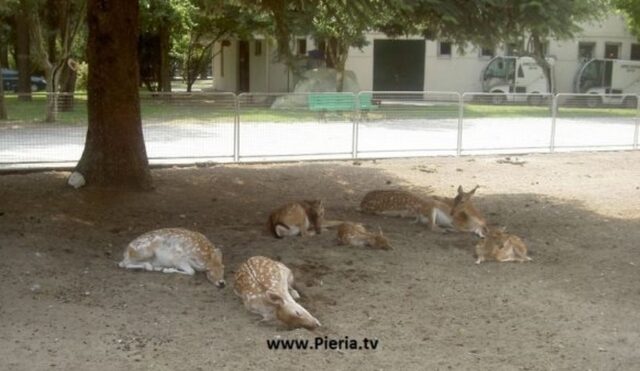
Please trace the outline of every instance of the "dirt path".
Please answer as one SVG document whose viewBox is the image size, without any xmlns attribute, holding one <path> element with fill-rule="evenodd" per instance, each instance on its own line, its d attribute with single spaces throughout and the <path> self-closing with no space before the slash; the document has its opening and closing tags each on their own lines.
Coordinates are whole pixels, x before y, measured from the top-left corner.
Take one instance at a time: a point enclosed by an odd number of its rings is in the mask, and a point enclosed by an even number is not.
<svg viewBox="0 0 640 371">
<path fill-rule="evenodd" d="M 544 370 L 555 369 L 632 370 L 640 363 L 640 251 L 640 151 L 503 157 L 474 157 L 295 164 L 154 170 L 157 189 L 152 193 L 116 195 L 108 192 L 74 191 L 64 186 L 65 173 L 0 176 L 0 370 L 156 370 L 323 369 L 392 370 L 405 369 Z M 302 304 L 325 325 L 317 334 L 261 323 L 246 310 L 230 288 L 218 290 L 200 274 L 194 277 L 120 270 L 116 265 L 127 242 L 149 229 L 179 225 L 201 231 L 224 249 L 229 284 L 235 267 L 250 255 L 264 255 L 281 260 L 293 269 L 302 290 Z M 404 188 L 423 194 L 452 195 L 459 184 L 469 187 L 479 184 L 476 203 L 489 220 L 524 238 L 535 261 L 523 264 L 474 264 L 472 235 L 434 233 L 405 220 L 360 215 L 355 209 L 364 193 L 375 188 Z M 336 246 L 333 232 L 305 239 L 274 240 L 261 232 L 269 211 L 285 201 L 313 197 L 325 198 L 328 218 L 361 221 L 376 229 L 379 224 L 392 241 L 396 250 L 380 251 Z M 377 350 L 268 350 L 267 339 L 311 339 L 317 336 L 333 339 L 378 339 Z"/>
</svg>

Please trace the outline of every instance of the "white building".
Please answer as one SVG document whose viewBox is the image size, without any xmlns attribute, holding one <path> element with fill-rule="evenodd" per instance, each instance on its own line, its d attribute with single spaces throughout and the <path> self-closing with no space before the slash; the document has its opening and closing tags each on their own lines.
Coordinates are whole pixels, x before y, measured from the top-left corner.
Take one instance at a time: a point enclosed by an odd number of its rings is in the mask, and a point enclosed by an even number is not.
<svg viewBox="0 0 640 371">
<path fill-rule="evenodd" d="M 391 91 L 441 91 L 482 92 L 481 77 L 482 70 L 493 55 L 503 55 L 512 54 L 508 49 L 490 50 L 467 47 L 464 54 L 459 53 L 457 46 L 445 41 L 431 41 L 416 37 L 391 39 L 380 33 L 367 34 L 368 45 L 361 49 L 351 48 L 346 68 L 355 72 L 362 90 Z M 222 49 L 213 59 L 214 88 L 221 91 L 244 92 L 282 92 L 293 91 L 296 79 L 283 64 L 276 61 L 276 44 L 272 39 L 257 38 L 249 41 L 234 40 L 226 43 L 224 48 L 220 42 L 214 48 L 215 53 Z M 581 25 L 583 30 L 573 40 L 559 41 L 551 40 L 548 44 L 548 55 L 555 59 L 555 77 L 558 92 L 573 93 L 573 83 L 575 75 L 582 62 L 591 58 L 612 58 L 640 60 L 640 42 L 628 31 L 624 17 L 615 14 L 598 23 Z M 306 56 L 309 51 L 317 47 L 309 37 L 295 40 L 294 50 L 301 56 Z"/>
</svg>

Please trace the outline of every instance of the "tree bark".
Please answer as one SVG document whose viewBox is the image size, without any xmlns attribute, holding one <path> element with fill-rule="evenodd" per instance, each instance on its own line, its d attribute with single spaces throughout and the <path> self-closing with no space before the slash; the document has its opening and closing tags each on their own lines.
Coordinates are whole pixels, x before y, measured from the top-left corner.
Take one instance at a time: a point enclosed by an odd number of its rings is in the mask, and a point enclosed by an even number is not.
<svg viewBox="0 0 640 371">
<path fill-rule="evenodd" d="M 0 74 L 0 120 L 5 120 L 7 119 L 7 115 L 5 103 L 4 98 L 4 91 L 3 87 L 4 87 L 3 81 L 2 74 Z M 0 69 L 4 66 L 1 62 L 0 65 Z"/>
<path fill-rule="evenodd" d="M 151 189 L 151 180 L 142 129 L 138 89 L 139 83 L 139 70 L 137 52 L 139 12 L 138 1 L 124 0 L 88 0 L 87 17 L 89 29 L 87 56 L 89 65 L 88 82 L 88 110 L 89 122 L 84 151 L 76 168 L 85 178 L 87 184 L 102 187 L 114 187 L 132 189 Z"/>
<path fill-rule="evenodd" d="M 551 73 L 551 67 L 545 56 L 544 49 L 544 44 L 541 37 L 535 33 L 530 36 L 530 41 L 532 44 L 533 53 L 533 58 L 542 69 L 545 76 L 547 80 L 547 87 L 549 93 L 555 94 L 555 82 Z"/>
<path fill-rule="evenodd" d="M 172 72 L 171 74 L 170 53 L 171 46 L 170 37 L 170 31 L 166 21 L 159 28 L 160 50 L 160 68 L 159 91 L 166 92 L 171 92 Z"/>
<path fill-rule="evenodd" d="M 5 67 L 5 68 L 9 66 L 9 49 L 7 43 L 4 43 L 4 42 L 0 44 L 0 65 Z"/>
<path fill-rule="evenodd" d="M 18 11 L 15 16 L 16 48 L 16 65 L 18 72 L 17 93 L 20 94 L 18 100 L 31 101 L 31 87 L 30 76 L 31 72 L 30 67 L 30 47 L 28 6 L 25 0 L 22 0 Z"/>
</svg>

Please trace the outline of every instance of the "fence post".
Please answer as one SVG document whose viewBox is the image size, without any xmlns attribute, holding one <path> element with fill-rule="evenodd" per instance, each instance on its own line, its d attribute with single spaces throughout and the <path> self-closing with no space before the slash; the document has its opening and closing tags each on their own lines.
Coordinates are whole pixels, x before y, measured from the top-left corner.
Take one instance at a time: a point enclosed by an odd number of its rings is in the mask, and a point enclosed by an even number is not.
<svg viewBox="0 0 640 371">
<path fill-rule="evenodd" d="M 557 95 L 553 95 L 552 104 L 552 119 L 551 126 L 550 143 L 549 150 L 552 154 L 555 150 L 555 146 L 556 126 L 556 122 L 558 107 L 558 98 L 560 94 L 555 94 Z"/>
<path fill-rule="evenodd" d="M 239 96 L 234 93 L 231 93 L 234 100 L 234 139 L 233 156 L 233 160 L 235 163 L 239 162 L 240 136 L 240 129 L 239 106 Z M 243 93 L 242 92 L 241 97 Z"/>
<path fill-rule="evenodd" d="M 465 93 L 461 95 L 457 92 L 458 98 L 458 124 L 457 137 L 457 141 L 456 156 L 460 156 L 462 152 L 462 143 L 463 127 L 464 105 L 464 99 Z"/>
<path fill-rule="evenodd" d="M 638 149 L 638 138 L 640 126 L 640 96 L 636 95 L 636 110 L 635 125 L 633 143 L 633 149 Z"/>
</svg>

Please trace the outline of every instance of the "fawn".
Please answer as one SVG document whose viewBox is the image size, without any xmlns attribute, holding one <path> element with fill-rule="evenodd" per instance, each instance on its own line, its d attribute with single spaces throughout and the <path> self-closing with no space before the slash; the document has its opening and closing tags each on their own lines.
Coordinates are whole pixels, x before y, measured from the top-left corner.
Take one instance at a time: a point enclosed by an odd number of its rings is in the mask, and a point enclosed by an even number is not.
<svg viewBox="0 0 640 371">
<path fill-rule="evenodd" d="M 281 263 L 262 256 L 255 256 L 250 258 L 239 267 L 235 274 L 234 292 L 241 297 L 246 308 L 250 311 L 262 315 L 262 321 L 278 320 L 291 328 L 301 327 L 311 330 L 321 326 L 320 322 L 315 318 L 304 308 L 294 300 L 301 297 L 293 287 L 294 278 L 289 268 Z"/>
<path fill-rule="evenodd" d="M 143 269 L 150 271 L 161 271 L 165 273 L 177 273 L 192 275 L 197 271 L 205 271 L 207 279 L 220 288 L 225 287 L 224 272 L 224 266 L 222 262 L 222 252 L 217 248 L 201 233 L 181 228 L 165 228 L 148 232 L 136 238 L 125 248 L 123 260 L 118 264 L 120 268 Z"/>
<path fill-rule="evenodd" d="M 272 212 L 269 217 L 268 222 L 269 231 L 277 238 L 282 238 L 286 236 L 293 236 L 297 235 L 306 236 L 310 234 L 310 228 L 313 227 L 313 231 L 317 234 L 321 234 L 325 210 L 323 200 L 305 200 L 303 201 L 290 203 L 282 206 Z"/>
<path fill-rule="evenodd" d="M 505 262 L 514 261 L 521 262 L 533 260 L 527 256 L 527 247 L 521 239 L 517 236 L 512 234 L 506 233 L 503 228 L 488 228 L 486 236 L 478 242 L 475 248 L 477 260 L 475 264 L 479 264 L 487 260 L 494 260 L 500 262 Z"/>
<path fill-rule="evenodd" d="M 337 231 L 338 243 L 341 245 L 348 245 L 360 247 L 368 246 L 379 249 L 392 249 L 388 239 L 383 234 L 380 227 L 378 233 L 374 233 L 367 231 L 363 225 L 358 223 L 345 222 L 338 226 Z"/>
</svg>

